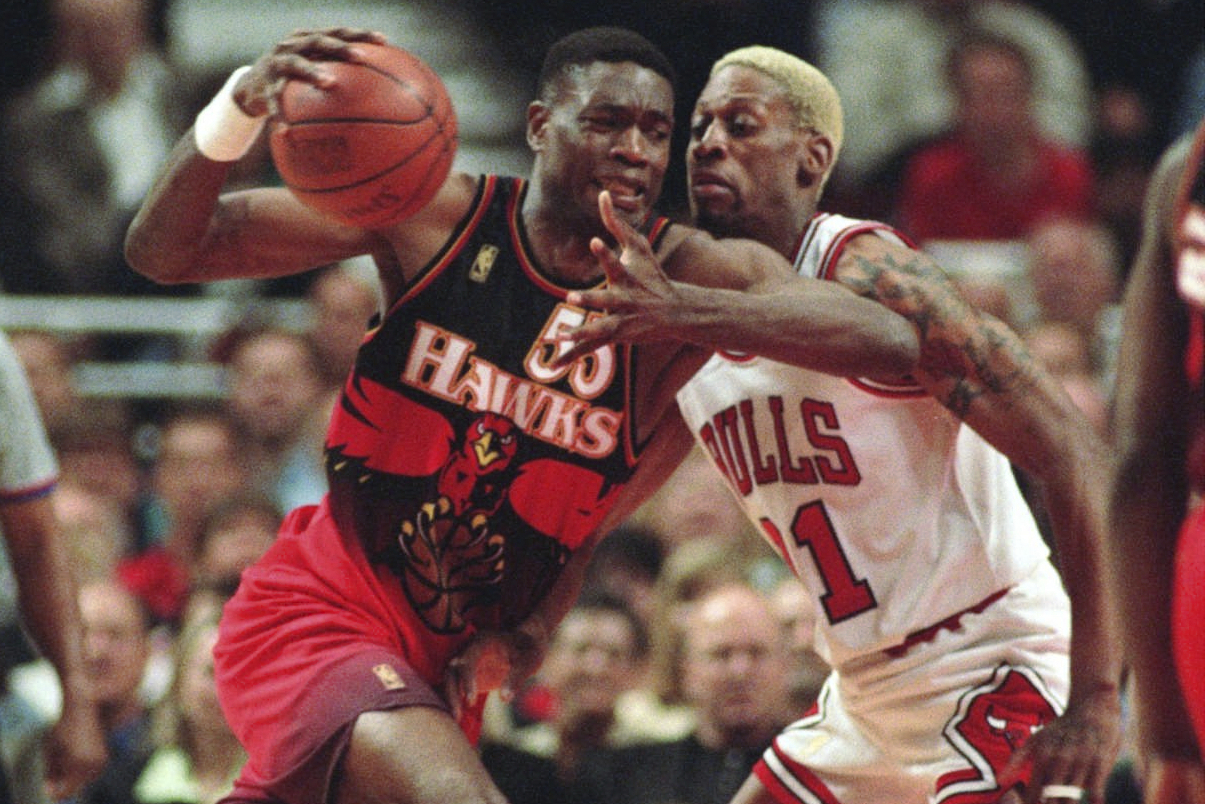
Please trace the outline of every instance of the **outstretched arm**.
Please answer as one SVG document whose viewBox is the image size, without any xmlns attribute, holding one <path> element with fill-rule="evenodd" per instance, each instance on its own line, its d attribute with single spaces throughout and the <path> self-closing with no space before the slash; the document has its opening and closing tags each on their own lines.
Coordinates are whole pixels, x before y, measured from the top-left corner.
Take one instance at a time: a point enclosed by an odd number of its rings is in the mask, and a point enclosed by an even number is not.
<svg viewBox="0 0 1205 804">
<path fill-rule="evenodd" d="M 1170 596 L 1177 535 L 1188 507 L 1189 493 L 1185 468 L 1193 424 L 1200 415 L 1199 398 L 1190 387 L 1183 364 L 1189 329 L 1189 310 L 1177 295 L 1172 242 L 1174 199 L 1189 151 L 1186 139 L 1167 152 L 1152 180 L 1146 203 L 1143 239 L 1126 288 L 1114 423 L 1117 468 L 1111 485 L 1112 562 L 1119 599 L 1124 606 L 1123 635 L 1127 652 L 1146 798 L 1152 804 L 1205 803 L 1205 778 L 1200 751 L 1188 717 L 1171 654 Z"/>
<path fill-rule="evenodd" d="M 880 305 L 860 298 L 837 283 L 798 277 L 781 255 L 754 240 L 718 239 L 696 229 L 662 251 L 666 271 L 686 281 L 674 281 L 662 270 L 647 240 L 614 214 L 608 192 L 598 197 L 604 222 L 620 246 L 618 254 L 596 239 L 591 246 L 609 281 L 605 289 L 570 294 L 569 303 L 607 312 L 566 335 L 575 347 L 561 358 L 566 363 L 606 342 L 647 343 L 671 339 L 703 347 L 756 354 L 821 371 L 846 376 L 900 377 L 912 369 L 918 354 L 916 331 L 907 321 Z"/>
</svg>

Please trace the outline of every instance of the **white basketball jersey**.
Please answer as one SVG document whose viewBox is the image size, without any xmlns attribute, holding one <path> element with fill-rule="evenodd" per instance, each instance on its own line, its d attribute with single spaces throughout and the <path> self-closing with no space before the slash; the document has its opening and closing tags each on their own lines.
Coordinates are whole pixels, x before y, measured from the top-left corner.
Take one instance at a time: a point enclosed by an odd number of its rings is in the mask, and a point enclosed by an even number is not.
<svg viewBox="0 0 1205 804">
<path fill-rule="evenodd" d="M 816 648 L 822 657 L 838 666 L 856 656 L 898 645 L 909 635 L 974 605 L 1024 578 L 1048 557 L 1048 551 L 1006 458 L 918 386 L 886 387 L 865 381 L 839 378 L 757 357 L 716 354 L 678 394 L 678 402 L 685 420 L 726 478 L 751 519 L 808 589 L 816 606 Z M 802 237 L 795 263 L 799 274 L 828 279 L 846 241 L 867 231 L 903 243 L 897 234 L 882 224 L 819 213 Z"/>
</svg>

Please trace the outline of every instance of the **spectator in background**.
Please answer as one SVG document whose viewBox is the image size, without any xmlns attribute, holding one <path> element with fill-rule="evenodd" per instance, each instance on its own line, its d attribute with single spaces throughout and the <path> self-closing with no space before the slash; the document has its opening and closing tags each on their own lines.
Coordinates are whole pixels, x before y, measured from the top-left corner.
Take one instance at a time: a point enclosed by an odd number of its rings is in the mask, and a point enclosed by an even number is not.
<svg viewBox="0 0 1205 804">
<path fill-rule="evenodd" d="M 1151 100 L 1133 87 L 1122 85 L 1107 85 L 1098 90 L 1094 130 L 1090 148 L 1094 177 L 1094 209 L 1101 222 L 1111 230 L 1121 251 L 1121 272 L 1123 276 L 1136 254 L 1142 223 L 1142 200 L 1160 150 L 1159 135 Z"/>
<path fill-rule="evenodd" d="M 1115 237 L 1107 227 L 1097 221 L 1060 218 L 1044 221 L 1034 228 L 1027 240 L 1026 284 L 1031 297 L 1032 307 L 1018 324 L 1022 332 L 1042 323 L 1066 324 L 1077 331 L 1087 351 L 1091 372 L 1100 377 L 1106 389 L 1111 386 L 1118 343 L 1118 302 L 1122 273 L 1122 257 Z"/>
<path fill-rule="evenodd" d="M 133 804 L 214 804 L 229 791 L 245 759 L 245 753 L 221 712 L 214 683 L 212 650 L 217 638 L 217 616 L 208 616 L 194 621 L 179 634 L 174 647 L 172 683 L 166 695 L 153 712 L 155 748 L 133 787 Z"/>
<path fill-rule="evenodd" d="M 339 392 L 351 369 L 357 352 L 374 314 L 380 313 L 380 296 L 372 262 L 347 261 L 322 270 L 307 288 L 307 298 L 313 310 L 313 321 L 309 334 L 325 384 L 335 392 Z"/>
<path fill-rule="evenodd" d="M 956 100 L 954 125 L 948 135 L 915 151 L 905 165 L 897 216 L 902 228 L 923 245 L 935 240 L 980 241 L 1022 241 L 1042 219 L 1054 216 L 1085 218 L 1091 213 L 1092 173 L 1086 151 L 1062 145 L 1042 132 L 1034 110 L 1034 63 L 1024 49 L 1003 37 L 978 33 L 963 38 L 950 53 L 945 72 Z"/>
<path fill-rule="evenodd" d="M 5 291 L 19 293 L 99 293 L 148 292 L 154 287 L 126 267 L 121 249 L 125 228 L 176 138 L 187 128 L 195 106 L 189 82 L 169 65 L 151 32 L 153 8 L 149 0 L 52 0 L 54 68 L 11 102 L 0 134 L 3 173 L 10 176 L 24 208 L 22 237 L 29 241 L 32 253 L 4 261 L 1 282 Z"/>
<path fill-rule="evenodd" d="M 185 624 L 191 619 L 209 613 L 216 615 L 225 601 L 236 590 L 243 571 L 261 557 L 275 541 L 283 516 L 270 499 L 256 492 L 244 492 L 219 501 L 212 507 L 201 528 L 194 558 L 190 565 L 191 583 L 181 622 Z"/>
<path fill-rule="evenodd" d="M 71 557 L 71 568 L 78 583 L 113 577 L 118 567 L 134 550 L 134 540 L 127 512 L 116 498 L 96 489 L 81 484 L 73 478 L 66 476 L 59 488 L 54 505 Z"/>
<path fill-rule="evenodd" d="M 85 404 L 74 381 L 74 368 L 79 345 L 60 335 L 48 331 L 22 330 L 9 333 L 12 347 L 23 367 L 52 445 L 57 447 L 62 433 L 83 416 Z"/>
<path fill-rule="evenodd" d="M 157 452 L 150 465 L 148 485 L 151 498 L 145 505 L 151 539 L 149 546 L 122 562 L 118 572 L 123 582 L 138 593 L 159 620 L 174 623 L 180 616 L 190 587 L 192 566 L 206 518 L 217 503 L 246 488 L 248 479 L 237 431 L 229 417 L 218 408 L 200 406 L 180 408 L 170 413 L 160 428 Z"/>
<path fill-rule="evenodd" d="M 227 588 L 233 591 L 242 572 L 259 558 L 275 540 L 283 515 L 279 509 L 265 496 L 252 492 L 244 492 L 219 501 L 212 507 L 202 526 L 192 565 L 194 582 Z"/>
<path fill-rule="evenodd" d="M 572 799 L 580 804 L 727 804 L 780 729 L 797 714 L 791 699 L 791 657 L 786 636 L 769 599 L 746 584 L 726 584 L 706 593 L 693 604 L 683 623 L 683 648 L 679 670 L 687 703 L 696 712 L 696 726 L 690 734 L 672 742 L 649 743 L 594 751 L 583 762 Z"/>
<path fill-rule="evenodd" d="M 1037 323 L 1025 332 L 1023 339 L 1034 358 L 1047 369 L 1050 374 L 1061 383 L 1075 404 L 1102 434 L 1106 434 L 1109 411 L 1109 386 L 1097 369 L 1092 350 L 1083 332 L 1069 323 L 1050 320 Z M 1039 500 L 1031 499 L 1031 506 L 1040 506 Z"/>
<path fill-rule="evenodd" d="M 790 689 L 793 709 L 797 713 L 804 711 L 813 704 L 829 672 L 828 666 L 817 654 L 813 645 L 816 612 L 812 609 L 805 587 L 794 574 L 784 573 L 770 588 L 768 597 L 787 636 L 787 644 L 791 659 Z"/>
<path fill-rule="evenodd" d="M 582 596 L 562 621 L 552 637 L 545 660 L 532 684 L 545 692 L 546 711 L 540 721 L 516 729 L 508 741 L 520 750 L 552 760 L 557 779 L 564 784 L 573 779 L 583 758 L 602 747 L 622 745 L 654 737 L 656 724 L 625 718 L 619 703 L 621 696 L 643 680 L 649 646 L 647 630 L 634 611 L 618 598 Z M 499 777 L 504 776 L 501 751 L 492 756 Z M 499 782 L 500 789 L 507 793 L 507 783 Z"/>
<path fill-rule="evenodd" d="M 70 799 L 71 804 L 128 804 L 132 798 L 132 787 L 150 755 L 152 740 L 150 728 L 150 708 L 142 693 L 142 684 L 152 652 L 150 614 L 136 595 L 115 580 L 102 579 L 80 586 L 79 603 L 85 629 L 85 671 L 92 698 L 98 706 L 110 756 L 99 778 L 87 786 L 79 796 Z"/>
<path fill-rule="evenodd" d="M 656 585 L 666 553 L 664 543 L 651 528 L 629 521 L 608 534 L 595 549 L 587 566 L 583 592 L 590 591 L 622 598 L 635 612 L 647 628 L 651 624 L 656 603 Z"/>
<path fill-rule="evenodd" d="M 943 68 L 953 45 L 970 31 L 986 31 L 1017 43 L 1033 62 L 1034 116 L 1042 134 L 1068 146 L 1083 147 L 1090 141 L 1092 100 L 1090 77 L 1080 47 L 1055 20 L 1026 3 L 1001 0 L 873 0 L 867 1 L 823 0 L 819 3 L 816 63 L 832 80 L 845 104 L 847 137 L 828 192 L 834 209 L 861 217 L 889 219 L 904 159 L 921 144 L 941 135 L 954 124 L 956 104 L 949 83 L 943 80 Z"/>
<path fill-rule="evenodd" d="M 688 732 L 694 725 L 694 712 L 687 703 L 679 670 L 683 649 L 683 627 L 692 606 L 709 591 L 729 583 L 745 582 L 750 573 L 751 560 L 743 548 L 724 538 L 700 536 L 692 540 L 684 541 L 668 553 L 656 586 L 656 605 L 650 633 L 650 668 L 651 676 L 645 708 L 666 724 L 667 733 L 676 737 Z"/>
<path fill-rule="evenodd" d="M 305 335 L 279 328 L 266 328 L 241 335 L 231 346 L 226 360 L 227 378 L 226 409 L 237 430 L 240 460 L 249 468 L 251 487 L 268 495 L 282 511 L 318 502 L 327 489 L 323 452 L 325 432 L 334 398 L 329 394 L 318 355 Z"/>
<path fill-rule="evenodd" d="M 82 489 L 108 499 L 124 519 L 120 529 L 130 537 L 122 542 L 127 552 L 145 546 L 145 535 L 139 531 L 140 510 L 146 495 L 144 467 L 134 448 L 134 429 L 128 407 L 115 400 L 96 400 L 82 408 L 80 417 L 71 421 L 60 433 L 55 445 L 64 479 Z"/>
</svg>

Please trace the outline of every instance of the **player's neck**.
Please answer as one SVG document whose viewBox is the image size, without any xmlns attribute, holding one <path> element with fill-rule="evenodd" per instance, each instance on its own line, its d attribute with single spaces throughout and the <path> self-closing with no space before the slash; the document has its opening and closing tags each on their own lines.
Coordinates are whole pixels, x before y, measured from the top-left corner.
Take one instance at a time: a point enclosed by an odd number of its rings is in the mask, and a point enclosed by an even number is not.
<svg viewBox="0 0 1205 804">
<path fill-rule="evenodd" d="M 591 236 L 587 234 L 591 221 L 582 221 L 575 223 L 565 209 L 554 209 L 529 195 L 523 206 L 522 221 L 531 255 L 546 274 L 567 284 L 580 285 L 602 276 L 603 272 L 588 247 Z"/>
</svg>

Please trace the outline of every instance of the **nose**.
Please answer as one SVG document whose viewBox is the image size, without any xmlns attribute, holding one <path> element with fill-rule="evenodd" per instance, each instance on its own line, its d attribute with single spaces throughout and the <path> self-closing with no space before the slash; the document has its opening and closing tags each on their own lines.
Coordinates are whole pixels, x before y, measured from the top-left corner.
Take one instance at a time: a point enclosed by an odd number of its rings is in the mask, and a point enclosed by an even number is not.
<svg viewBox="0 0 1205 804">
<path fill-rule="evenodd" d="M 611 150 L 612 156 L 634 166 L 641 166 L 648 163 L 651 150 L 651 143 L 638 126 L 632 126 L 620 132 Z"/>
<path fill-rule="evenodd" d="M 722 127 L 717 120 L 713 120 L 704 127 L 701 133 L 695 133 L 692 137 L 690 147 L 691 155 L 698 159 L 722 153 L 727 144 Z"/>
</svg>

